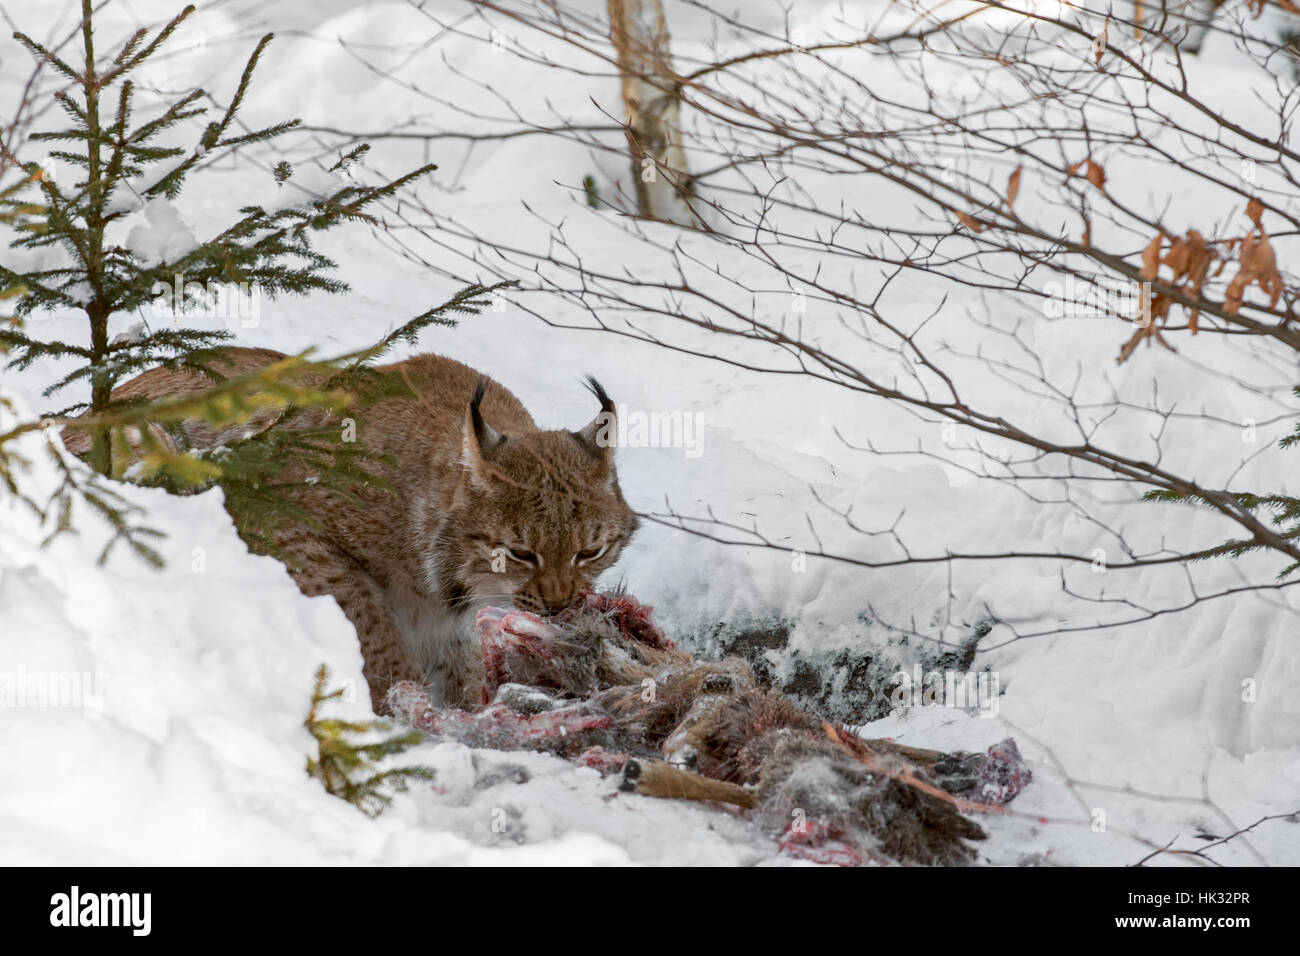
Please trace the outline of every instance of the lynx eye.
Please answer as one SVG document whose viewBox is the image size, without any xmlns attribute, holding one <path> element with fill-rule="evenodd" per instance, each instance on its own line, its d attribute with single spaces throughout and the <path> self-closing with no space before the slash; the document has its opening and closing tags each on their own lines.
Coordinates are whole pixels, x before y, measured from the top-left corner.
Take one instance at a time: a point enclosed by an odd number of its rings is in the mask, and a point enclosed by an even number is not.
<svg viewBox="0 0 1300 956">
<path fill-rule="evenodd" d="M 577 553 L 572 560 L 575 566 L 585 564 L 595 560 L 604 555 L 608 550 L 610 546 L 607 545 L 597 548 L 588 549 Z"/>
<path fill-rule="evenodd" d="M 525 550 L 512 548 L 505 548 L 506 552 L 512 559 L 521 563 L 541 567 L 541 559 L 536 553 Z"/>
</svg>

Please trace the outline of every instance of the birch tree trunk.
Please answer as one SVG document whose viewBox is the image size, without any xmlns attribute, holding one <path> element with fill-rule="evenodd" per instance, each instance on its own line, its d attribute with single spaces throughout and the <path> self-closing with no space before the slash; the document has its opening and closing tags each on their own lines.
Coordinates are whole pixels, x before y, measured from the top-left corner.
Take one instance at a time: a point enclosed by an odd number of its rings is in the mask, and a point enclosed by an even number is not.
<svg viewBox="0 0 1300 956">
<path fill-rule="evenodd" d="M 644 217 L 696 228 L 704 226 L 694 210 L 693 186 L 680 137 L 680 98 L 671 59 L 668 30 L 661 0 L 607 0 L 611 34 L 621 74 L 622 94 L 626 111 L 626 127 L 639 215 Z"/>
</svg>

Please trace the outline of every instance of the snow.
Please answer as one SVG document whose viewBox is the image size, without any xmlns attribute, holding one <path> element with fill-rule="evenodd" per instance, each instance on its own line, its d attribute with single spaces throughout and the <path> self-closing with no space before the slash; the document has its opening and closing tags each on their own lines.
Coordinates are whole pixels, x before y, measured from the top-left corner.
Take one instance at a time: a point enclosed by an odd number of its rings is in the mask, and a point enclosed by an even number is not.
<svg viewBox="0 0 1300 956">
<path fill-rule="evenodd" d="M 0 858 L 12 863 L 793 864 L 740 816 L 678 803 L 611 793 L 612 782 L 550 756 L 429 743 L 406 755 L 438 774 L 375 821 L 324 793 L 302 770 L 312 742 L 303 727 L 314 669 L 325 661 L 337 679 L 360 686 L 360 655 L 350 626 L 331 599 L 303 597 L 278 562 L 246 553 L 213 491 L 188 500 L 127 488 L 159 530 L 166 569 L 154 573 L 119 547 L 102 567 L 94 563 L 108 532 L 79 511 L 77 536 L 52 541 L 20 504 L 0 499 L 0 672 L 90 675 L 88 706 L 6 708 L 0 738 L 0 795 Z M 1098 609 L 1064 597 L 1055 565 L 1034 562 L 860 569 L 748 547 L 727 547 L 647 522 L 607 584 L 623 578 L 671 635 L 703 646 L 718 622 L 789 623 L 790 648 L 767 653 L 778 677 L 843 650 L 877 649 L 885 666 L 909 669 L 937 649 L 903 633 L 913 624 L 956 645 L 986 618 L 1015 624 L 1023 639 L 995 626 L 974 666 L 996 670 L 1002 691 L 995 717 L 943 707 L 911 707 L 869 724 L 865 732 L 920 746 L 975 750 L 1014 736 L 1036 776 L 1005 817 L 990 819 L 981 858 L 994 863 L 1126 864 L 1200 827 L 1221 837 L 1266 815 L 1300 810 L 1300 601 L 1289 591 L 1231 597 L 1109 630 L 1050 633 L 1095 618 Z M 889 449 L 968 445 L 971 440 L 879 403 L 846 410 L 835 388 L 745 372 L 581 329 L 591 321 L 567 296 L 507 291 L 512 307 L 425 333 L 419 348 L 457 357 L 507 384 L 545 427 L 579 427 L 595 411 L 579 379 L 591 371 L 626 408 L 701 415 L 700 455 L 680 447 L 621 448 L 620 481 L 635 508 L 760 518 L 770 540 L 810 547 L 809 517 L 829 550 L 863 547 L 830 512 L 850 507 L 862 527 L 899 526 L 910 544 L 933 551 L 1091 549 L 1096 530 L 1066 509 L 1038 508 L 1022 496 L 935 460 L 865 455 L 837 439 Z M 442 245 L 417 247 L 433 268 L 401 253 L 410 236 L 350 226 L 321 238 L 354 290 L 345 296 L 263 302 L 257 326 L 235 330 L 243 344 L 297 351 L 310 342 L 328 354 L 354 349 L 451 294 L 474 267 L 456 229 L 542 247 L 556 221 L 590 269 L 652 276 L 662 266 L 608 214 L 588 211 L 568 188 L 590 171 L 606 196 L 629 188 L 624 161 L 570 143 L 533 135 L 496 144 L 375 145 L 363 176 L 396 175 L 429 159 L 441 165 L 421 194 L 446 230 Z M 237 24 L 218 11 L 197 14 L 203 47 L 157 65 L 158 83 L 185 67 L 221 96 L 232 88 L 246 41 L 264 27 L 280 29 L 246 107 L 249 127 L 300 114 L 306 123 L 375 131 L 418 116 L 420 128 L 501 129 L 507 102 L 528 115 L 590 114 L 589 95 L 610 103 L 609 81 L 548 83 L 492 47 L 449 31 L 421 59 L 419 47 L 436 25 L 465 15 L 464 3 L 362 4 L 337 1 L 269 8 Z M 244 199 L 277 209 L 291 198 L 268 171 L 279 157 L 295 163 L 294 186 L 323 194 L 346 181 L 296 157 L 252 153 L 262 167 L 238 173 L 221 164 L 198 174 L 177 202 L 152 200 L 119 226 L 125 244 L 148 262 L 166 261 L 227 222 Z M 1047 373 L 1068 379 L 1077 363 L 1107 370 L 1092 398 L 1159 379 L 1162 398 L 1202 407 L 1200 367 L 1222 364 L 1211 343 L 1182 341 L 1179 356 L 1151 353 L 1113 373 L 1115 341 L 1078 322 L 1035 324 L 1035 353 L 1060 359 Z M 1223 863 L 1300 864 L 1300 827 L 1278 820 L 1214 852 Z M 1215 527 L 1207 514 L 1153 506 L 1124 529 L 1147 542 L 1204 539 Z M 1223 388 L 1224 432 L 1245 418 L 1274 421 L 1291 370 L 1253 392 Z M 0 380 L 22 419 L 49 408 L 40 391 L 67 369 L 48 361 Z M 1211 477 L 1233 467 L 1193 425 L 1176 422 L 1175 463 Z M 742 255 L 696 278 L 724 298 L 741 282 L 765 286 L 763 267 Z M 101 12 L 100 38 L 172 14 L 174 4 L 153 0 Z M 1269 576 L 1269 563 L 1250 559 L 1196 570 L 1207 591 Z M 1123 592 L 1155 604 L 1185 597 L 1183 577 L 1142 571 Z M 57 482 L 38 434 L 16 443 L 33 465 L 22 481 L 38 499 Z M 675 8 L 669 15 L 680 56 L 704 56 L 705 22 Z M 1230 51 L 1205 63 L 1203 75 L 1241 110 L 1263 108 L 1232 93 Z M 933 288 L 896 289 L 891 307 L 921 318 L 933 306 Z M 75 342 L 85 330 L 73 315 L 34 319 L 40 334 Z M 797 11 L 809 37 L 840 8 L 829 2 Z M 1149 433 L 1111 431 L 1104 439 L 1136 455 L 1146 452 Z M 403 69 L 411 88 L 384 83 L 358 56 Z M 870 196 L 876 215 L 903 217 L 912 208 L 896 196 Z M 41 22 L 46 0 L 9 6 L 18 26 Z M 490 76 L 499 100 L 445 70 Z M 1259 429 L 1262 442 L 1286 431 L 1295 416 Z M 1024 409 L 1028 423 L 1052 427 L 1048 409 Z M 764 300 L 774 314 L 789 309 L 789 290 Z M 128 333 L 141 316 L 120 316 L 113 334 Z M 672 243 L 676 232 L 649 224 L 644 231 Z M 860 360 L 890 368 L 883 349 Z M 348 707 L 366 713 L 365 692 Z M 894 557 L 882 541 L 872 558 Z"/>
<path fill-rule="evenodd" d="M 141 211 L 146 222 L 131 228 L 124 245 L 146 266 L 153 266 L 178 259 L 199 244 L 193 233 L 184 221 L 178 209 L 170 201 L 155 198 L 148 201 Z"/>
</svg>

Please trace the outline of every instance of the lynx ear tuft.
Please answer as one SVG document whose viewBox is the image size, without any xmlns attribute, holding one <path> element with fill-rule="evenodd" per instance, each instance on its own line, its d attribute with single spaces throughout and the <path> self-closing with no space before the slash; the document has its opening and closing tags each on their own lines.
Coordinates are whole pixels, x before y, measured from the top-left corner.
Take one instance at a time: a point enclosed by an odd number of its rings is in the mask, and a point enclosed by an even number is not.
<svg viewBox="0 0 1300 956">
<path fill-rule="evenodd" d="M 480 376 L 472 398 L 467 408 L 463 444 L 463 458 L 471 473 L 472 478 L 480 485 L 484 482 L 488 465 L 496 456 L 507 439 L 486 423 L 482 415 L 480 406 L 487 386 L 487 379 Z"/>
<path fill-rule="evenodd" d="M 600 411 L 592 421 L 582 429 L 573 433 L 578 440 L 608 461 L 612 461 L 616 442 L 616 408 L 613 402 L 595 377 L 588 375 L 585 381 L 587 387 L 597 399 L 600 404 Z"/>
</svg>

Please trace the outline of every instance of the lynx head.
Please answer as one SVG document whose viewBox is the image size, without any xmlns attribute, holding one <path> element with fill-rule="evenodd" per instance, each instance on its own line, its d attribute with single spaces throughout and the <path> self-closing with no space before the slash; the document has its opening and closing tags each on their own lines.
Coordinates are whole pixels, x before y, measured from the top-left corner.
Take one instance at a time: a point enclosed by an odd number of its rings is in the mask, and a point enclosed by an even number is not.
<svg viewBox="0 0 1300 956">
<path fill-rule="evenodd" d="M 449 521 L 443 569 L 458 583 L 462 600 L 512 602 L 521 609 L 546 614 L 569 606 L 579 593 L 616 560 L 638 525 L 635 516 L 620 493 L 614 462 L 615 406 L 598 382 L 589 377 L 587 384 L 601 405 L 595 420 L 579 431 L 562 430 L 501 434 L 485 421 L 480 409 L 486 385 L 481 381 L 466 411 L 462 457 L 463 475 Z"/>
</svg>

